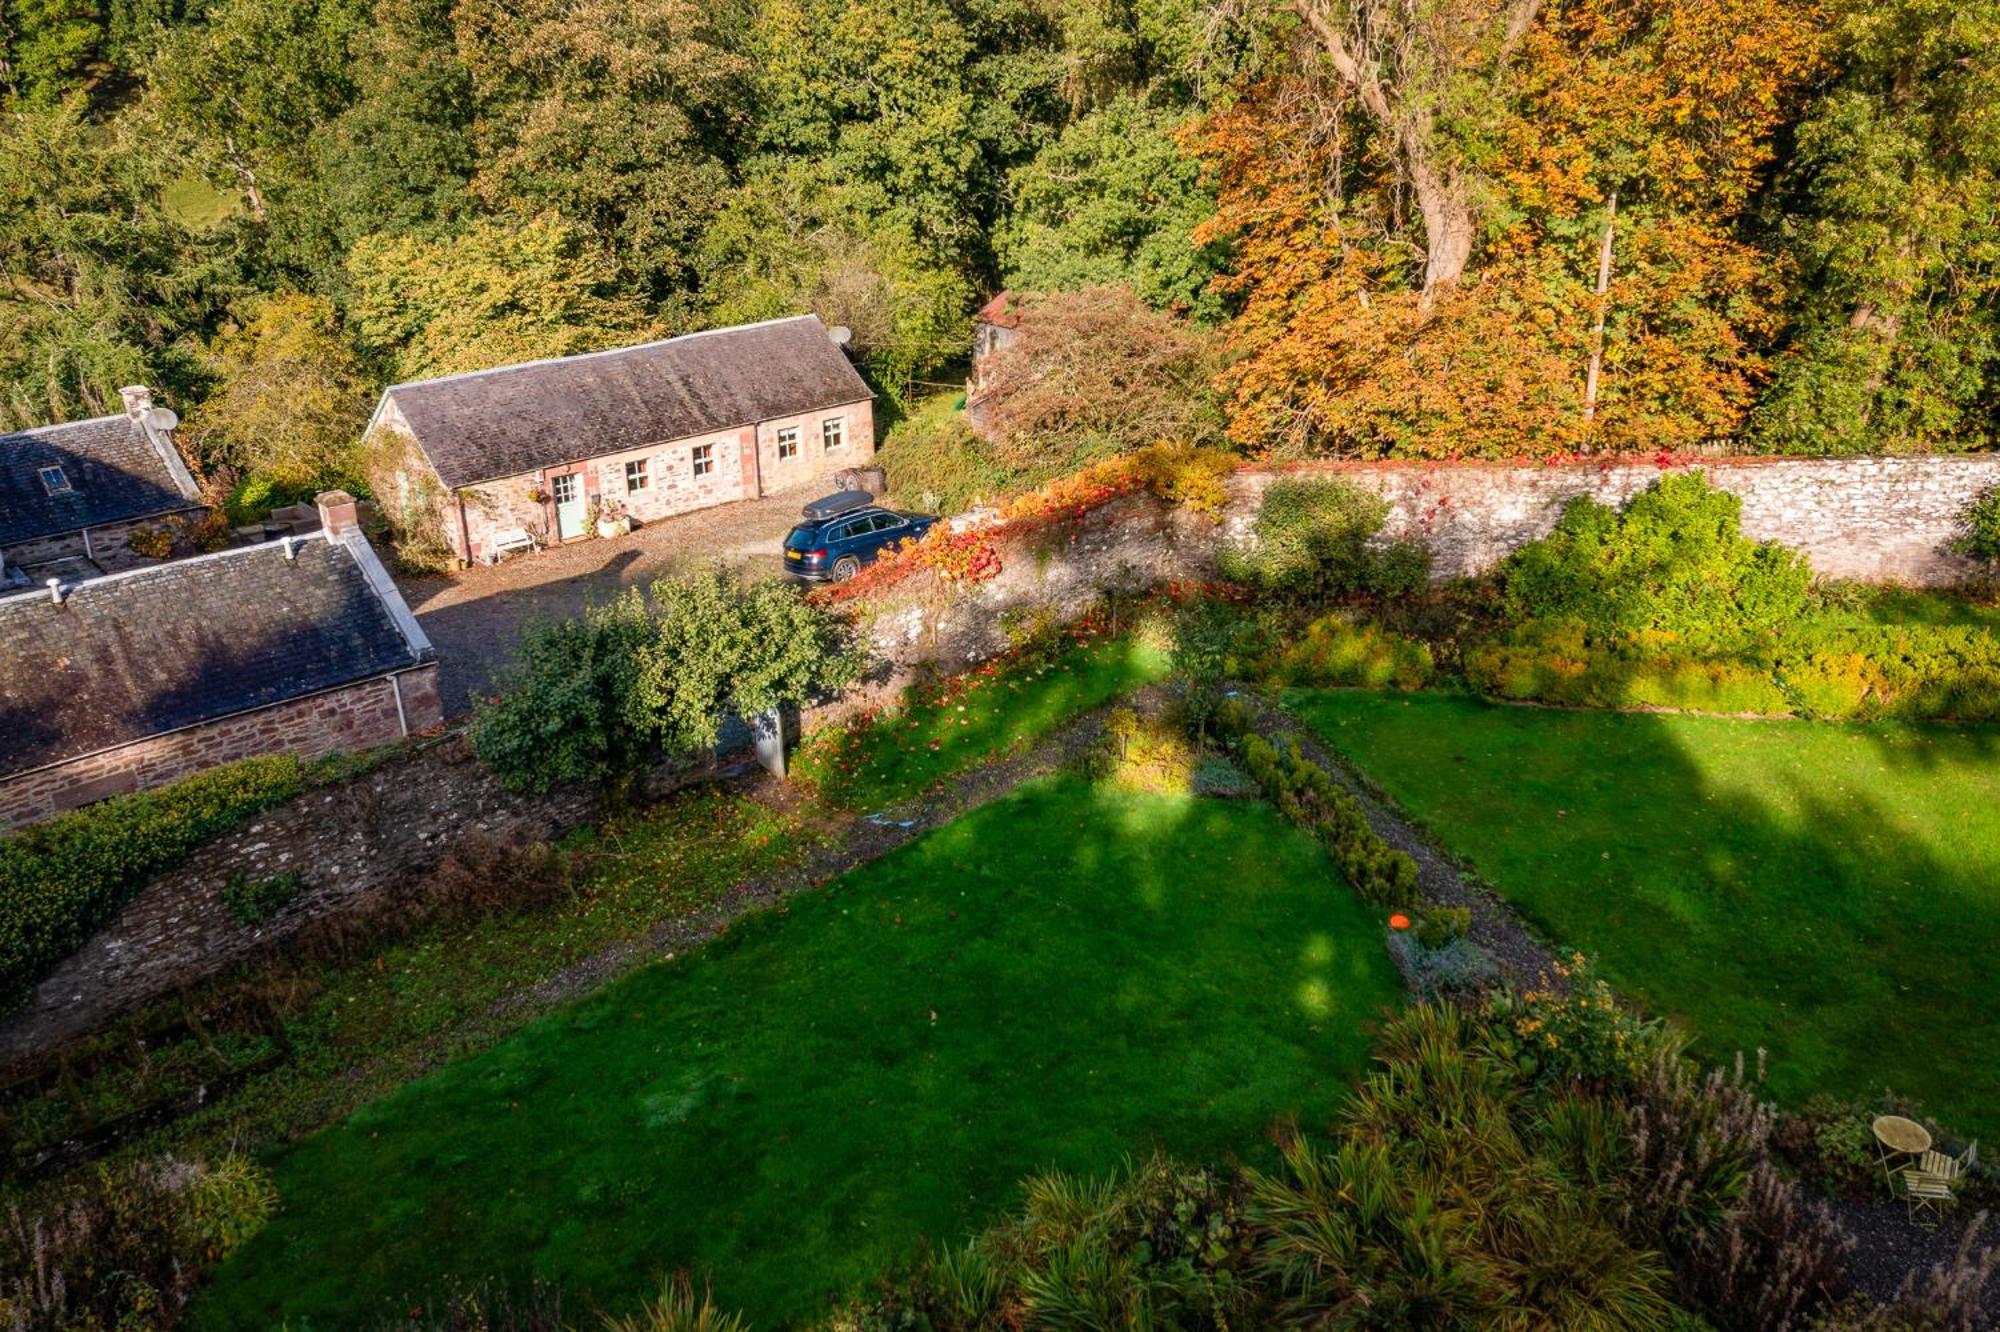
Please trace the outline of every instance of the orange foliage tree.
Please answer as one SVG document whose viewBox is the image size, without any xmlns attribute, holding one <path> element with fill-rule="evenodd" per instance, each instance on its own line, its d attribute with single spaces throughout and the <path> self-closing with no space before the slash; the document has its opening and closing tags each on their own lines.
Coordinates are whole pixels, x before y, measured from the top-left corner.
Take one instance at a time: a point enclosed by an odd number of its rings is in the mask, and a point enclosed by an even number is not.
<svg viewBox="0 0 2000 1332">
<path fill-rule="evenodd" d="M 1816 7 L 1777 0 L 1562 0 L 1543 6 L 1501 72 L 1482 66 L 1479 77 L 1504 90 L 1486 123 L 1459 126 L 1458 159 L 1478 163 L 1478 244 L 1457 282 L 1428 284 L 1420 263 L 1422 215 L 1404 208 L 1401 158 L 1339 76 L 1322 77 L 1320 47 L 1304 41 L 1293 67 L 1209 118 L 1188 139 L 1215 176 L 1219 210 L 1198 239 L 1229 241 L 1237 262 L 1224 282 L 1240 313 L 1229 329 L 1231 434 L 1246 447 L 1279 456 L 1329 453 L 1431 457 L 1554 456 L 1587 449 L 1678 450 L 1735 433 L 1765 372 L 1763 350 L 1776 332 L 1785 272 L 1735 233 L 1792 97 L 1817 68 L 1824 17 Z"/>
</svg>

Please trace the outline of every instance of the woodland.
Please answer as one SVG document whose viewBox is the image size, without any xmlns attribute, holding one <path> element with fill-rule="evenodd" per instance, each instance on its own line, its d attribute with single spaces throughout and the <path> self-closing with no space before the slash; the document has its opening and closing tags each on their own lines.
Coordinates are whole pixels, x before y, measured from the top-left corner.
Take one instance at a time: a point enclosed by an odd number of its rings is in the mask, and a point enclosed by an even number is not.
<svg viewBox="0 0 2000 1332">
<path fill-rule="evenodd" d="M 843 325 L 890 418 L 963 378 L 972 310 L 996 289 L 1070 295 L 1065 342 L 1173 372 L 1164 432 L 1258 456 L 1562 457 L 1589 451 L 1853 454 L 1990 448 L 2000 414 L 2000 0 L 424 0 L 0 0 L 0 425 L 23 426 L 114 411 L 120 384 L 150 383 L 189 420 L 184 438 L 210 485 L 279 494 L 364 475 L 360 430 L 381 385 L 811 309 Z M 1124 428 L 1084 414 L 1006 446 L 1072 461 Z"/>
</svg>

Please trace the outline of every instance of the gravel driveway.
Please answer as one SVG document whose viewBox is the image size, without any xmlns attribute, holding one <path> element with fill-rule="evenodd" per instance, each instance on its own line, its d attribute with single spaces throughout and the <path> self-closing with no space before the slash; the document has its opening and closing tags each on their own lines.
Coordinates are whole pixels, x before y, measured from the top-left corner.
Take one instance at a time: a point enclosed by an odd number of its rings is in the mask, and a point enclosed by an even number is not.
<svg viewBox="0 0 2000 1332">
<path fill-rule="evenodd" d="M 645 585 L 663 574 L 707 559 L 720 559 L 762 576 L 779 576 L 780 543 L 815 490 L 797 489 L 759 499 L 730 503 L 651 523 L 625 537 L 582 541 L 451 574 L 398 577 L 399 587 L 438 651 L 441 692 L 447 718 L 462 715 L 512 658 L 523 627 L 539 619 L 576 617 L 589 605 L 606 602 L 626 587 Z"/>
</svg>

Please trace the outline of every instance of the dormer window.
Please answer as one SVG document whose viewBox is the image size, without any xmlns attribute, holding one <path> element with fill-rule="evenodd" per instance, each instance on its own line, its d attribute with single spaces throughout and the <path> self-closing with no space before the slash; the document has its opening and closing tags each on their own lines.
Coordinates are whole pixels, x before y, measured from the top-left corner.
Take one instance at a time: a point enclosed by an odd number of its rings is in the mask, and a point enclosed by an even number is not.
<svg viewBox="0 0 2000 1332">
<path fill-rule="evenodd" d="M 71 492 L 72 487 L 61 465 L 53 465 L 40 468 L 39 475 L 47 493 L 52 496 Z"/>
</svg>

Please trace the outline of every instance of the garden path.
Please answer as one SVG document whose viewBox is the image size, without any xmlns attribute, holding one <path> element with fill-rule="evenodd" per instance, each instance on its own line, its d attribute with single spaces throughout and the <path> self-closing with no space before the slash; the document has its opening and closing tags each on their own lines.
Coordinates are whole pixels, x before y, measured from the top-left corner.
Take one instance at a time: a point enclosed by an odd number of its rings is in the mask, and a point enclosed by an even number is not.
<svg viewBox="0 0 2000 1332">
<path fill-rule="evenodd" d="M 1551 966 L 1558 954 L 1528 930 L 1509 904 L 1469 872 L 1386 798 L 1341 754 L 1329 748 L 1291 713 L 1251 689 L 1239 688 L 1239 692 L 1258 706 L 1260 731 L 1293 739 L 1304 756 L 1320 766 L 1356 799 L 1373 831 L 1391 848 L 1407 853 L 1418 863 L 1420 896 L 1430 904 L 1471 909 L 1470 939 L 1492 954 L 1506 981 L 1520 987 L 1556 983 Z"/>
</svg>

